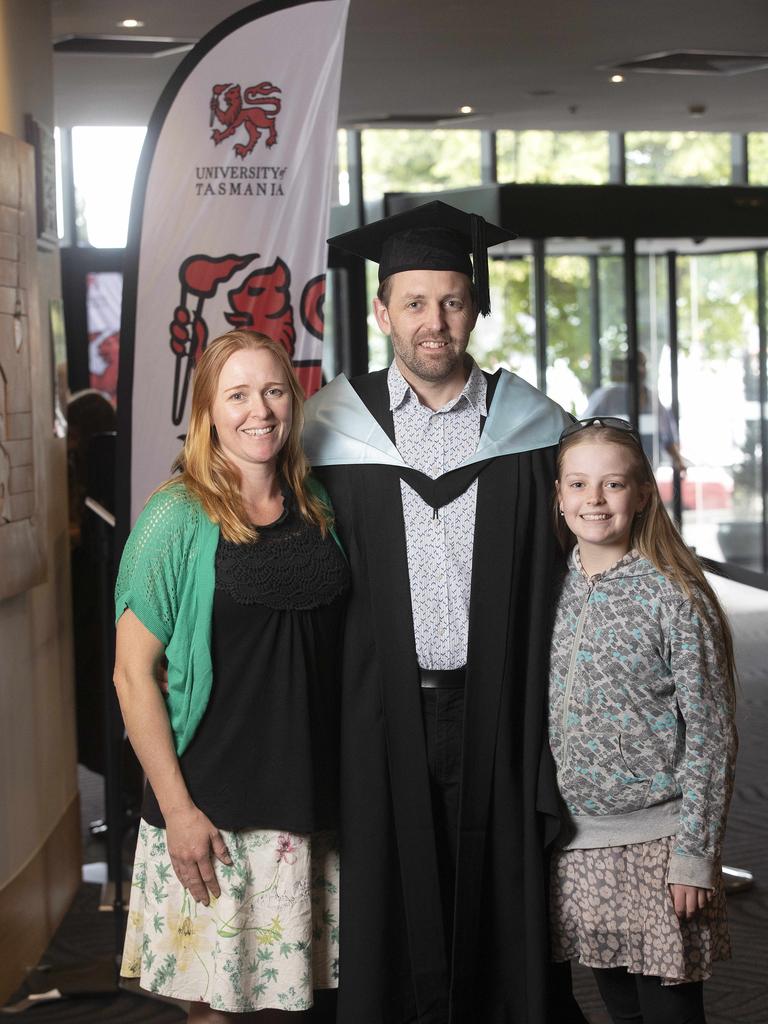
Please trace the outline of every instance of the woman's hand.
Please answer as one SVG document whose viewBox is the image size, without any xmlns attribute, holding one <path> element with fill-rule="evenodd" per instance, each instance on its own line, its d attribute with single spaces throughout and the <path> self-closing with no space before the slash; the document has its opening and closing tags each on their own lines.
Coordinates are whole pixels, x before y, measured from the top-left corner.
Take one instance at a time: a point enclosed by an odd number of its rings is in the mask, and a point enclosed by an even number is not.
<svg viewBox="0 0 768 1024">
<path fill-rule="evenodd" d="M 714 890 L 688 885 L 674 883 L 669 885 L 670 893 L 673 901 L 675 913 L 679 919 L 690 919 L 710 902 Z"/>
<path fill-rule="evenodd" d="M 174 871 L 182 885 L 187 889 L 195 900 L 207 906 L 209 902 L 209 893 L 215 898 L 220 897 L 220 888 L 215 873 L 213 861 L 214 856 L 224 864 L 231 865 L 232 861 L 220 832 L 200 809 L 192 805 L 187 809 L 166 815 L 166 834 L 167 846 Z"/>
<path fill-rule="evenodd" d="M 115 681 L 125 724 L 130 740 L 153 789 L 165 821 L 168 851 L 177 877 L 197 901 L 209 905 L 209 891 L 215 898 L 221 894 L 211 860 L 215 855 L 224 865 L 232 863 L 224 842 L 217 828 L 191 801 L 175 751 L 165 700 L 158 686 L 158 667 L 164 654 L 163 645 L 130 609 L 126 609 L 117 623 Z"/>
</svg>

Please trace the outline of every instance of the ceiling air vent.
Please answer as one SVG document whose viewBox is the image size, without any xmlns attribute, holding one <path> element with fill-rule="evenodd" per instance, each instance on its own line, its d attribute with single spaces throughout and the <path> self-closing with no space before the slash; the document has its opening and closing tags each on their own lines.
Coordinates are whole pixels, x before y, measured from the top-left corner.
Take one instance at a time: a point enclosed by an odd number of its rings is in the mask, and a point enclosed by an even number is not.
<svg viewBox="0 0 768 1024">
<path fill-rule="evenodd" d="M 373 115 L 369 117 L 354 117 L 354 124 L 383 126 L 390 125 L 394 126 L 409 125 L 432 125 L 440 122 L 455 121 L 468 121 L 473 119 L 467 115 L 456 112 L 446 113 L 409 113 L 378 115 Z"/>
<path fill-rule="evenodd" d="M 644 56 L 612 66 L 610 70 L 665 74 L 692 75 L 731 75 L 756 71 L 768 68 L 768 54 L 713 51 L 678 50 L 657 53 Z"/>
<path fill-rule="evenodd" d="M 55 52 L 84 55 L 133 56 L 158 57 L 167 56 L 185 52 L 191 49 L 195 44 L 194 40 L 163 37 L 141 37 L 122 35 L 97 35 L 79 36 L 69 35 L 56 40 L 53 47 Z"/>
</svg>

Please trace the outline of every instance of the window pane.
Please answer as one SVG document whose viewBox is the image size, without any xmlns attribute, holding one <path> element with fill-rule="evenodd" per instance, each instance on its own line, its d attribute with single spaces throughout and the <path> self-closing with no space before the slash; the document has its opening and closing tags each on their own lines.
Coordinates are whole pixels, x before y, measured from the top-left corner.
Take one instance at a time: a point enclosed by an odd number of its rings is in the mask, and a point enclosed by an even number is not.
<svg viewBox="0 0 768 1024">
<path fill-rule="evenodd" d="M 579 414 L 585 406 L 591 383 L 590 284 L 590 270 L 588 256 L 566 255 L 546 257 L 547 370 L 546 374 L 547 394 L 569 412 Z"/>
<path fill-rule="evenodd" d="M 348 136 L 346 130 L 340 129 L 337 133 L 337 187 L 338 193 L 334 200 L 340 205 L 343 206 L 349 205 L 350 197 L 348 162 Z"/>
<path fill-rule="evenodd" d="M 87 274 L 86 300 L 88 343 L 89 386 L 100 391 L 116 406 L 117 396 L 119 352 L 119 336 L 122 296 L 122 272 L 92 272 Z"/>
<path fill-rule="evenodd" d="M 646 131 L 625 133 L 627 183 L 636 185 L 649 184 L 729 184 L 731 166 L 730 133 L 681 132 L 663 132 Z"/>
<path fill-rule="evenodd" d="M 599 384 L 595 377 L 595 383 L 599 386 L 610 381 L 612 368 L 621 375 L 621 379 L 625 379 L 625 371 L 615 369 L 626 362 L 627 340 L 627 331 L 624 295 L 624 260 L 622 255 L 599 255 L 597 259 L 598 267 L 597 272 L 599 292 L 599 323 L 600 369 Z M 616 242 L 613 247 L 617 250 L 623 248 L 622 243 Z"/>
<path fill-rule="evenodd" d="M 678 293 L 680 349 L 679 365 L 681 453 L 690 461 L 683 487 L 683 534 L 702 556 L 731 562 L 760 572 L 762 495 L 760 490 L 761 454 L 759 442 L 758 338 L 756 316 L 756 260 L 753 252 L 680 257 L 678 261 Z"/>
<path fill-rule="evenodd" d="M 569 249 L 569 254 L 549 255 L 546 260 L 547 358 L 547 393 L 576 416 L 592 415 L 592 404 L 597 403 L 597 412 L 609 413 L 601 405 L 606 402 L 617 407 L 614 415 L 626 414 L 626 324 L 625 317 L 622 242 L 616 239 L 586 240 L 553 240 L 548 243 L 551 249 Z"/>
<path fill-rule="evenodd" d="M 749 180 L 750 184 L 768 185 L 768 133 L 749 133 L 748 140 Z"/>
<path fill-rule="evenodd" d="M 498 178 L 500 182 L 522 182 L 602 184 L 609 180 L 609 145 L 607 132 L 499 131 L 497 137 Z"/>
<path fill-rule="evenodd" d="M 362 141 L 365 197 L 369 199 L 391 192 L 420 192 L 480 185 L 480 132 L 470 130 L 436 130 L 378 129 L 362 131 Z"/>
<path fill-rule="evenodd" d="M 72 128 L 72 151 L 78 237 L 77 242 L 98 247 L 118 248 L 126 245 L 129 212 L 136 169 L 146 130 L 144 127 L 102 127 L 81 126 Z"/>
<path fill-rule="evenodd" d="M 536 386 L 535 331 L 532 259 L 530 255 L 506 259 L 490 259 L 489 264 L 489 280 L 492 312 L 487 318 L 479 317 L 470 344 L 470 352 L 480 366 L 493 372 L 500 367 L 510 370 Z"/>
<path fill-rule="evenodd" d="M 338 373 L 340 369 L 337 363 L 336 354 L 336 335 L 337 313 L 335 306 L 337 276 L 345 274 L 344 270 L 328 267 L 326 273 L 326 283 L 323 310 L 323 339 L 321 357 L 321 371 L 323 384 L 333 379 Z"/>
<path fill-rule="evenodd" d="M 639 428 L 644 450 L 654 469 L 661 496 L 671 515 L 673 510 L 673 483 L 674 463 L 679 450 L 679 441 L 677 425 L 672 416 L 672 386 L 671 351 L 669 343 L 668 279 L 667 262 L 664 256 L 651 255 L 637 258 L 638 374 Z"/>
<path fill-rule="evenodd" d="M 392 350 L 389 338 L 380 331 L 373 312 L 373 297 L 376 296 L 379 285 L 378 278 L 378 266 L 370 261 L 366 261 L 366 287 L 368 299 L 368 358 L 370 371 L 386 368 L 392 360 Z"/>
</svg>

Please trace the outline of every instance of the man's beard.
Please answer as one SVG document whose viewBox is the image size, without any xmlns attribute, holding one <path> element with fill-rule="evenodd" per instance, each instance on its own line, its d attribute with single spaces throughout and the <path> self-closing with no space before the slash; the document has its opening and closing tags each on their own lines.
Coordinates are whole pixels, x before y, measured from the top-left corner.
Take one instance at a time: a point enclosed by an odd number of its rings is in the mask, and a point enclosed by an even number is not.
<svg viewBox="0 0 768 1024">
<path fill-rule="evenodd" d="M 415 341 L 404 343 L 395 330 L 391 328 L 391 341 L 396 354 L 400 360 L 415 377 L 427 383 L 439 383 L 449 378 L 463 362 L 465 352 L 459 351 L 456 340 L 449 334 L 441 334 L 421 336 Z M 427 341 L 448 342 L 442 350 L 431 350 L 430 354 L 426 354 L 420 347 L 421 343 Z"/>
</svg>

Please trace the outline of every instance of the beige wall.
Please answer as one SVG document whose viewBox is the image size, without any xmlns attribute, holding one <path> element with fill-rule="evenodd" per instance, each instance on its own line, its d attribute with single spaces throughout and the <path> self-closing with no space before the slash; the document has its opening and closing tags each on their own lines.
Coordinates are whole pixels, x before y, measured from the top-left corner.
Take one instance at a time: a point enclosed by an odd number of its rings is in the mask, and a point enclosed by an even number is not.
<svg viewBox="0 0 768 1024">
<path fill-rule="evenodd" d="M 46 433 L 42 449 L 45 484 L 42 507 L 46 526 L 48 581 L 0 603 L 0 1003 L 17 986 L 26 967 L 34 965 L 66 909 L 79 881 L 79 841 L 69 579 L 65 440 L 54 439 L 52 429 Z M 53 94 L 50 7 L 48 0 L 0 0 L 0 132 L 24 139 L 24 114 L 29 113 L 45 125 L 53 125 Z M 48 302 L 61 294 L 58 252 L 37 252 L 37 262 L 44 373 L 34 383 L 34 402 L 52 408 L 49 361 Z"/>
</svg>

